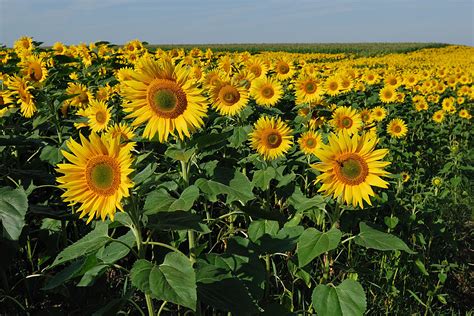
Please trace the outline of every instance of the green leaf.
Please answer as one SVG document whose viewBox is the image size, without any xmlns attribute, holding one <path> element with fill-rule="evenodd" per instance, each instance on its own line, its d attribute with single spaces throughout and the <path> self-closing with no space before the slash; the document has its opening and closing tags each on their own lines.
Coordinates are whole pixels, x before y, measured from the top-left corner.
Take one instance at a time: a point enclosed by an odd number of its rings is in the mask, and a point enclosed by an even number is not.
<svg viewBox="0 0 474 316">
<path fill-rule="evenodd" d="M 415 254 L 417 252 L 412 251 L 402 240 L 395 236 L 390 234 L 379 231 L 368 226 L 364 221 L 359 224 L 360 229 L 360 233 L 355 237 L 355 243 L 363 247 L 375 249 L 384 251 L 393 250 L 401 250 L 411 254 Z"/>
<path fill-rule="evenodd" d="M 49 279 L 45 286 L 41 289 L 44 290 L 49 290 L 55 288 L 60 285 L 74 277 L 81 269 L 84 262 L 84 260 L 77 260 L 66 267 Z"/>
<path fill-rule="evenodd" d="M 387 226 L 388 228 L 393 229 L 398 225 L 399 219 L 396 217 L 390 216 L 392 217 L 384 217 L 384 222 Z"/>
<path fill-rule="evenodd" d="M 142 183 L 144 182 L 152 176 L 157 168 L 157 164 L 151 163 L 153 164 L 148 164 L 145 168 L 133 177 L 133 182 L 135 186 L 137 186 Z"/>
<path fill-rule="evenodd" d="M 294 192 L 292 196 L 288 199 L 288 201 L 297 211 L 302 212 L 307 211 L 313 209 L 324 209 L 325 205 L 324 199 L 321 195 L 317 195 L 311 198 L 307 198 L 301 191 L 298 186 Z"/>
<path fill-rule="evenodd" d="M 366 309 L 367 304 L 365 294 L 363 289 L 359 282 L 350 279 L 346 279 L 338 287 L 333 287 L 326 285 L 318 285 L 314 290 L 312 294 L 312 300 L 314 308 L 318 315 L 331 316 L 356 316 L 363 315 Z"/>
<path fill-rule="evenodd" d="M 77 241 L 60 252 L 51 266 L 52 267 L 63 263 L 92 253 L 98 250 L 110 241 L 110 237 L 108 235 L 108 224 L 101 222 L 96 222 L 96 226 L 95 229 Z"/>
<path fill-rule="evenodd" d="M 147 196 L 144 207 L 145 212 L 144 213 L 148 215 L 153 214 L 160 212 L 167 212 L 181 210 L 185 211 L 189 211 L 192 207 L 195 201 L 199 196 L 199 189 L 195 185 L 191 185 L 184 190 L 181 194 L 180 198 L 178 199 L 173 198 L 166 190 L 162 188 L 152 192 Z"/>
<path fill-rule="evenodd" d="M 187 150 L 170 147 L 165 151 L 165 156 L 166 156 L 175 160 L 187 162 L 192 156 L 195 152 L 196 148 L 191 148 Z"/>
<path fill-rule="evenodd" d="M 23 188 L 13 189 L 6 187 L 2 187 L 0 190 L 0 221 L 2 225 L 2 236 L 7 239 L 17 241 L 25 224 L 25 217 L 28 207 L 28 202 L 26 194 Z"/>
<path fill-rule="evenodd" d="M 315 258 L 321 254 L 333 249 L 335 249 L 338 245 L 342 236 L 341 230 L 333 227 L 329 231 L 325 232 L 321 232 L 314 228 L 310 228 L 306 229 L 300 237 L 297 244 L 297 252 L 299 267 L 303 267 L 309 263 Z"/>
<path fill-rule="evenodd" d="M 255 171 L 253 177 L 252 182 L 255 186 L 264 190 L 268 189 L 269 187 L 270 181 L 276 177 L 276 173 L 275 168 L 271 167 L 269 167 L 264 170 L 259 170 Z"/>
<path fill-rule="evenodd" d="M 52 165 L 55 166 L 63 159 L 63 156 L 60 149 L 56 147 L 47 145 L 43 148 L 40 155 L 40 159 L 43 161 L 47 162 Z"/>
<path fill-rule="evenodd" d="M 242 143 L 246 141 L 249 133 L 251 130 L 251 126 L 240 126 L 236 128 L 234 128 L 232 136 L 231 135 L 228 139 L 230 144 L 230 147 L 235 148 L 239 147 Z"/>
<path fill-rule="evenodd" d="M 199 190 L 196 186 L 192 185 L 188 187 L 181 193 L 181 194 L 180 198 L 174 201 L 170 206 L 169 210 L 172 211 L 180 210 L 187 211 L 191 209 L 195 201 L 199 196 Z"/>
<path fill-rule="evenodd" d="M 265 220 L 255 220 L 257 221 L 252 221 L 250 225 L 249 224 L 248 232 L 250 240 L 254 242 L 256 241 L 265 234 L 272 236 L 276 235 L 279 229 L 279 225 L 277 221 Z"/>
<path fill-rule="evenodd" d="M 110 241 L 110 243 L 103 248 L 103 251 L 99 251 L 96 256 L 99 260 L 105 263 L 110 264 L 115 262 L 126 256 L 130 252 L 130 248 L 134 246 L 135 241 L 135 237 L 132 231 L 130 230 L 125 234 L 116 239 Z"/>
<path fill-rule="evenodd" d="M 420 259 L 417 259 L 415 262 L 416 265 L 419 270 L 423 275 L 428 276 L 429 276 L 429 274 L 426 269 L 424 264 L 423 263 Z"/>
<path fill-rule="evenodd" d="M 150 285 L 150 274 L 155 265 L 149 261 L 142 259 L 138 259 L 134 264 L 130 272 L 130 276 L 132 284 L 141 291 L 147 294 L 151 294 Z"/>
<path fill-rule="evenodd" d="M 152 294 L 159 299 L 169 301 L 173 303 L 187 307 L 193 310 L 196 309 L 197 294 L 196 289 L 196 277 L 195 272 L 189 259 L 185 256 L 181 254 L 173 252 L 166 255 L 163 263 L 159 266 L 154 266 L 150 274 L 150 287 Z"/>
<path fill-rule="evenodd" d="M 165 230 L 187 230 L 191 229 L 201 233 L 209 233 L 210 231 L 207 225 L 200 223 L 202 219 L 200 215 L 184 211 L 176 211 L 172 212 L 160 212 L 156 214 L 149 216 L 149 221 L 148 226 L 156 229 Z"/>
<path fill-rule="evenodd" d="M 212 202 L 218 201 L 217 196 L 221 194 L 227 195 L 226 204 L 230 204 L 234 201 L 240 201 L 244 204 L 249 201 L 255 198 L 253 192 L 252 193 L 253 186 L 246 176 L 240 172 L 236 170 L 234 174 L 234 178 L 230 181 L 228 185 L 213 180 L 209 180 L 202 178 L 198 179 L 195 184 L 201 191 L 207 195 L 208 199 Z"/>
</svg>

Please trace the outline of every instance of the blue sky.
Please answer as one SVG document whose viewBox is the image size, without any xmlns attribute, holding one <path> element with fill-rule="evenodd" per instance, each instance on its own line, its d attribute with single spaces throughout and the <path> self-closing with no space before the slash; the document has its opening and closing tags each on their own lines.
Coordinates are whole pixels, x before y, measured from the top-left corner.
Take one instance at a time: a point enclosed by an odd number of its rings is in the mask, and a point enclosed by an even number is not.
<svg viewBox="0 0 474 316">
<path fill-rule="evenodd" d="M 28 35 L 49 45 L 59 40 L 67 44 L 105 40 L 119 44 L 135 38 L 157 44 L 208 43 L 340 42 L 439 42 L 461 44 L 474 46 L 474 0 L 334 0 L 330 1 L 310 0 L 102 0 L 0 0 L 0 42 L 11 46 L 15 39 L 23 35 Z"/>
</svg>

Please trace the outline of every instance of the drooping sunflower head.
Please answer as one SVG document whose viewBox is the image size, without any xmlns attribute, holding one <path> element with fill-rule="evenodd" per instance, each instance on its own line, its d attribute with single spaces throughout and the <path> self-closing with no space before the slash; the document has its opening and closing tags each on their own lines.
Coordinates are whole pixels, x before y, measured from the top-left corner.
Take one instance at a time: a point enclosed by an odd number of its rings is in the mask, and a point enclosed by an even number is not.
<svg viewBox="0 0 474 316">
<path fill-rule="evenodd" d="M 46 78 L 48 74 L 47 68 L 45 63 L 42 58 L 36 55 L 30 55 L 19 64 L 22 69 L 22 74 L 27 77 L 29 81 L 34 82 L 43 82 Z"/>
<path fill-rule="evenodd" d="M 247 89 L 241 86 L 234 80 L 230 81 L 222 82 L 213 88 L 211 92 L 212 100 L 212 104 L 215 109 L 222 115 L 227 115 L 232 116 L 237 114 L 247 105 L 248 99 L 248 93 Z"/>
<path fill-rule="evenodd" d="M 82 108 L 88 105 L 90 101 L 94 98 L 93 97 L 92 93 L 88 90 L 86 86 L 80 83 L 73 83 L 69 82 L 67 87 L 66 92 L 69 95 L 74 95 L 73 97 L 67 100 L 69 105 Z"/>
<path fill-rule="evenodd" d="M 259 154 L 263 156 L 265 160 L 271 160 L 283 156 L 291 147 L 293 143 L 291 133 L 291 129 L 279 118 L 267 117 L 265 116 L 260 118 L 254 125 L 254 129 L 249 135 L 252 148 L 256 150 Z"/>
<path fill-rule="evenodd" d="M 321 147 L 322 141 L 322 137 L 320 133 L 319 132 L 315 132 L 310 130 L 311 131 L 304 132 L 300 137 L 298 140 L 299 146 L 301 151 L 306 155 L 315 154 L 316 150 Z"/>
<path fill-rule="evenodd" d="M 403 183 L 404 183 L 408 182 L 411 177 L 409 173 L 404 171 L 400 173 L 401 178 Z"/>
<path fill-rule="evenodd" d="M 253 97 L 258 105 L 265 106 L 274 106 L 279 101 L 282 96 L 283 92 L 282 86 L 279 81 L 273 78 L 263 77 L 264 78 L 256 79 L 253 81 L 250 89 L 250 93 Z"/>
<path fill-rule="evenodd" d="M 388 134 L 392 137 L 399 138 L 401 138 L 407 135 L 407 133 L 408 129 L 406 124 L 402 119 L 396 118 L 392 120 L 391 120 L 387 126 L 387 130 Z"/>
<path fill-rule="evenodd" d="M 113 139 L 117 138 L 121 141 L 128 141 L 134 138 L 135 134 L 133 128 L 128 125 L 125 123 L 121 123 L 117 124 L 117 123 L 112 126 L 108 128 L 105 134 L 106 139 L 107 138 L 113 138 Z"/>
<path fill-rule="evenodd" d="M 0 90 L 0 117 L 3 117 L 9 110 L 9 108 L 13 107 L 14 103 L 13 99 L 11 98 L 9 93 L 6 91 Z"/>
<path fill-rule="evenodd" d="M 202 90 L 198 88 L 196 80 L 191 77 L 189 68 L 180 64 L 176 65 L 168 61 L 159 62 L 152 59 L 143 59 L 141 63 L 141 67 L 132 73 L 132 79 L 121 82 L 121 93 L 126 101 L 123 105 L 124 111 L 128 114 L 126 118 L 133 118 L 132 126 L 138 126 L 146 123 L 142 136 L 151 139 L 157 135 L 160 142 L 167 141 L 170 134 L 177 132 L 179 138 L 183 139 L 190 136 L 193 131 L 204 124 L 203 118 L 206 116 L 208 103 L 202 94 Z"/>
<path fill-rule="evenodd" d="M 331 123 L 338 132 L 344 130 L 351 135 L 358 132 L 358 130 L 363 126 L 362 120 L 360 116 L 354 108 L 342 106 L 337 108 L 334 112 L 332 118 Z"/>
<path fill-rule="evenodd" d="M 5 83 L 8 89 L 10 90 L 9 95 L 11 98 L 16 99 L 16 103 L 20 105 L 20 110 L 22 115 L 26 118 L 31 118 L 37 110 L 37 108 L 34 102 L 34 98 L 31 92 L 33 88 L 26 79 L 16 76 L 7 78 Z"/>
<path fill-rule="evenodd" d="M 88 140 L 81 135 L 81 144 L 71 139 L 67 141 L 67 146 L 71 152 L 63 150 L 62 153 L 69 163 L 58 164 L 57 172 L 64 174 L 57 178 L 58 186 L 66 191 L 62 195 L 63 200 L 71 205 L 82 204 L 75 211 L 80 213 L 80 218 L 88 215 L 88 223 L 95 217 L 104 220 L 108 216 L 112 221 L 117 210 L 123 211 L 122 199 L 129 196 L 129 191 L 133 185 L 129 177 L 133 171 L 131 167 L 132 159 L 130 152 L 133 144 L 127 144 L 121 147 L 118 139 L 107 139 L 92 132 Z"/>
<path fill-rule="evenodd" d="M 360 136 L 357 133 L 351 136 L 345 132 L 341 132 L 337 134 L 330 134 L 328 144 L 324 144 L 316 151 L 315 155 L 322 161 L 311 166 L 322 173 L 317 177 L 316 183 L 321 181 L 322 185 L 318 192 L 323 192 L 327 195 L 332 195 L 336 199 L 343 201 L 347 204 L 352 204 L 355 208 L 358 204 L 362 209 L 364 200 L 371 206 L 370 196 L 375 196 L 372 186 L 384 188 L 388 188 L 388 183 L 380 178 L 390 174 L 383 169 L 391 163 L 382 160 L 389 151 L 386 149 L 374 149 L 378 141 L 377 137 L 367 134 Z"/>
</svg>

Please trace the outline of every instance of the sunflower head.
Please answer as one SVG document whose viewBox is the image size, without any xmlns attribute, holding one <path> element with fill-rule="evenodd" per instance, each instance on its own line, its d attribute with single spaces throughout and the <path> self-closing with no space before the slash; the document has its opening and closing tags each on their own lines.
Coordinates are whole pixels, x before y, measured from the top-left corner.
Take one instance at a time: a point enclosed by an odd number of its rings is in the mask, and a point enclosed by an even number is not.
<svg viewBox="0 0 474 316">
<path fill-rule="evenodd" d="M 327 195 L 332 195 L 336 199 L 343 201 L 348 204 L 352 204 L 354 207 L 358 205 L 363 209 L 363 199 L 371 206 L 370 196 L 376 195 L 373 191 L 372 186 L 384 188 L 388 188 L 388 183 L 380 178 L 389 174 L 384 168 L 391 162 L 381 161 L 389 151 L 385 149 L 374 150 L 378 141 L 377 137 L 367 134 L 360 136 L 357 133 L 351 136 L 346 132 L 329 135 L 328 144 L 324 144 L 316 151 L 315 155 L 322 161 L 311 166 L 322 173 L 317 177 L 316 183 L 321 181 L 322 185 L 318 192 L 323 192 Z"/>
<path fill-rule="evenodd" d="M 339 107 L 334 111 L 331 123 L 338 132 L 344 130 L 350 134 L 357 133 L 362 126 L 362 120 L 360 116 L 354 108 L 348 107 L 343 106 Z"/>
<path fill-rule="evenodd" d="M 253 131 L 250 134 L 250 142 L 252 147 L 267 160 L 271 160 L 283 156 L 291 147 L 293 143 L 291 133 L 291 129 L 279 118 L 276 119 L 272 117 L 271 118 L 263 116 L 255 123 Z"/>
<path fill-rule="evenodd" d="M 396 118 L 392 120 L 391 120 L 387 126 L 387 131 L 390 136 L 396 138 L 401 138 L 407 135 L 407 133 L 408 129 L 406 124 L 402 119 Z"/>
<path fill-rule="evenodd" d="M 248 94 L 247 89 L 241 86 L 234 80 L 232 81 L 222 82 L 214 87 L 211 92 L 212 100 L 213 101 L 212 105 L 218 110 L 220 114 L 232 116 L 237 114 L 247 105 L 248 99 Z"/>
<path fill-rule="evenodd" d="M 385 108 L 381 106 L 378 106 L 372 109 L 372 115 L 375 121 L 381 121 L 387 116 L 387 112 Z"/>
<path fill-rule="evenodd" d="M 322 137 L 320 133 L 316 132 L 310 130 L 310 131 L 305 132 L 299 137 L 298 142 L 300 149 L 303 153 L 307 155 L 314 154 L 319 147 L 320 149 L 320 147 L 322 143 Z"/>
<path fill-rule="evenodd" d="M 280 83 L 276 79 L 264 77 L 265 78 L 256 79 L 253 81 L 250 89 L 250 93 L 254 98 L 257 104 L 263 106 L 275 106 L 282 96 L 283 92 L 283 89 Z"/>
</svg>

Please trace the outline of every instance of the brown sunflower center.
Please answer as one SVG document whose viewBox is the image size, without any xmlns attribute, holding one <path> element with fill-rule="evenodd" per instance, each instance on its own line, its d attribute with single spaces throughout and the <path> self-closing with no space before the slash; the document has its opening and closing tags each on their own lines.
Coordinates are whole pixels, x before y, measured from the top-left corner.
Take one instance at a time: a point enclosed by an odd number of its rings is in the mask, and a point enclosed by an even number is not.
<svg viewBox="0 0 474 316">
<path fill-rule="evenodd" d="M 0 106 L 6 105 L 5 104 L 5 102 L 3 96 L 0 95 Z"/>
<path fill-rule="evenodd" d="M 392 98 L 393 94 L 390 90 L 388 90 L 384 92 L 385 99 L 386 98 L 388 99 Z"/>
<path fill-rule="evenodd" d="M 316 139 L 312 138 L 308 138 L 305 143 L 308 148 L 312 149 L 316 147 L 317 143 Z"/>
<path fill-rule="evenodd" d="M 267 146 L 271 148 L 278 148 L 282 142 L 282 138 L 280 134 L 277 132 L 272 132 L 268 134 L 266 138 L 267 142 Z"/>
<path fill-rule="evenodd" d="M 34 81 L 40 81 L 42 78 L 42 72 L 41 65 L 38 63 L 35 62 L 30 64 L 28 70 L 29 78 Z"/>
<path fill-rule="evenodd" d="M 341 126 L 344 128 L 350 128 L 353 124 L 353 120 L 349 117 L 346 116 L 342 118 L 340 122 L 341 122 Z"/>
<path fill-rule="evenodd" d="M 268 99 L 273 97 L 274 95 L 274 90 L 272 86 L 268 85 L 262 87 L 261 93 L 263 97 Z"/>
<path fill-rule="evenodd" d="M 333 81 L 331 83 L 330 81 L 328 88 L 330 89 L 328 90 L 334 91 L 338 89 L 338 83 L 334 81 Z"/>
<path fill-rule="evenodd" d="M 284 62 L 280 61 L 277 66 L 277 69 L 278 73 L 283 74 L 287 74 L 289 72 L 290 68 L 288 64 Z"/>
<path fill-rule="evenodd" d="M 262 69 L 260 65 L 256 64 L 252 65 L 249 69 L 257 78 L 260 77 L 261 73 L 262 73 Z"/>
<path fill-rule="evenodd" d="M 334 169 L 337 179 L 345 184 L 350 185 L 357 185 L 363 182 L 366 178 L 368 174 L 368 166 L 366 162 L 362 157 L 355 153 L 347 153 L 340 156 L 336 161 Z"/>
<path fill-rule="evenodd" d="M 106 121 L 106 117 L 107 119 L 106 113 L 103 111 L 98 111 L 95 116 L 97 122 L 101 124 L 104 124 Z"/>
<path fill-rule="evenodd" d="M 96 156 L 90 159 L 86 167 L 86 182 L 89 188 L 96 193 L 100 195 L 109 196 L 115 194 L 119 187 L 120 183 L 120 167 L 116 159 L 109 156 L 103 155 L 101 156 Z"/>
<path fill-rule="evenodd" d="M 185 92 L 182 89 L 175 81 L 164 79 L 156 79 L 148 85 L 147 98 L 148 103 L 154 112 L 161 118 L 169 118 L 173 119 L 178 117 L 187 109 L 187 100 Z"/>
<path fill-rule="evenodd" d="M 397 125 L 396 124 L 393 128 L 393 132 L 398 133 L 400 133 L 402 129 L 401 126 Z"/>
<path fill-rule="evenodd" d="M 234 87 L 230 85 L 226 85 L 219 90 L 219 98 L 225 105 L 230 106 L 234 105 L 236 103 L 240 100 L 240 94 L 238 90 Z"/>
<path fill-rule="evenodd" d="M 306 82 L 304 88 L 305 92 L 309 94 L 313 94 L 317 90 L 317 86 L 314 82 L 310 81 L 308 82 Z"/>
<path fill-rule="evenodd" d="M 81 94 L 77 97 L 79 102 L 82 103 L 87 103 L 89 100 L 88 96 L 86 92 L 81 92 Z"/>
</svg>

